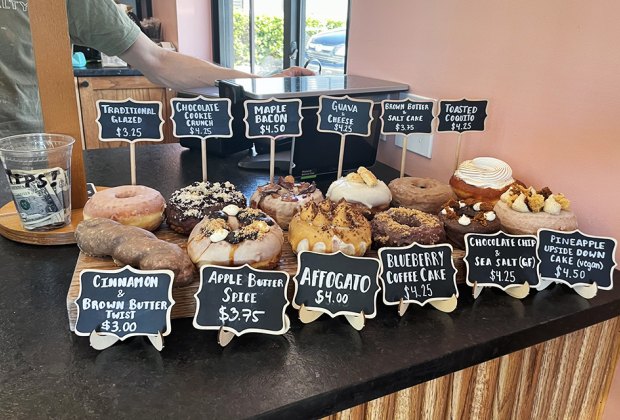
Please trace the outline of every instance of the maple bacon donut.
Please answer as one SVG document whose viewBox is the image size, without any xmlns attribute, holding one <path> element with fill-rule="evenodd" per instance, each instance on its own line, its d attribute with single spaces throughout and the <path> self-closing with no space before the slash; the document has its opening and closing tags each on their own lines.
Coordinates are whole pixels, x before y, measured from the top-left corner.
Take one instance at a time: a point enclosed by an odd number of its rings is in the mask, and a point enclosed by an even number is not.
<svg viewBox="0 0 620 420">
<path fill-rule="evenodd" d="M 293 177 L 289 175 L 283 178 L 279 177 L 278 182 L 274 184 L 268 184 L 259 187 L 250 198 L 250 207 L 259 209 L 275 219 L 275 220 L 282 229 L 287 230 L 290 222 L 292 218 L 303 205 L 310 201 L 318 202 L 323 200 L 323 194 L 316 187 L 315 183 L 296 183 Z"/>
<path fill-rule="evenodd" d="M 227 205 L 223 210 L 214 212 L 206 217 L 194 227 L 188 239 L 187 251 L 191 260 L 199 266 L 210 264 L 225 266 L 240 266 L 246 264 L 258 269 L 274 269 L 279 263 L 284 240 L 282 230 L 271 217 L 259 210 L 248 208 L 241 209 L 235 205 Z"/>
<path fill-rule="evenodd" d="M 83 209 L 84 220 L 99 218 L 111 219 L 124 225 L 136 226 L 151 231 L 157 229 L 163 221 L 166 203 L 161 193 L 149 187 L 137 185 L 128 185 L 104 189 L 97 192 L 88 200 Z"/>
<path fill-rule="evenodd" d="M 392 205 L 396 207 L 403 207 L 415 209 L 428 213 L 435 214 L 441 210 L 443 204 L 456 197 L 450 185 L 446 184 L 434 179 L 429 178 L 409 177 L 393 179 L 388 185 L 392 195 Z"/>
</svg>

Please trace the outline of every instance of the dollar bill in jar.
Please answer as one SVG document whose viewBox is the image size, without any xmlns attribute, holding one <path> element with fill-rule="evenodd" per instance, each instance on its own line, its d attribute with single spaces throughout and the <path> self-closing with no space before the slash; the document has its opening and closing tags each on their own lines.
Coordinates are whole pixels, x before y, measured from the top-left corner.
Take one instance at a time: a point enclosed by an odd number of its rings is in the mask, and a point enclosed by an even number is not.
<svg viewBox="0 0 620 420">
<path fill-rule="evenodd" d="M 11 169 L 6 172 L 16 209 L 20 216 L 24 230 L 42 230 L 51 229 L 63 226 L 70 221 L 70 189 L 69 174 L 63 169 L 59 167 L 49 169 L 33 170 Z"/>
</svg>

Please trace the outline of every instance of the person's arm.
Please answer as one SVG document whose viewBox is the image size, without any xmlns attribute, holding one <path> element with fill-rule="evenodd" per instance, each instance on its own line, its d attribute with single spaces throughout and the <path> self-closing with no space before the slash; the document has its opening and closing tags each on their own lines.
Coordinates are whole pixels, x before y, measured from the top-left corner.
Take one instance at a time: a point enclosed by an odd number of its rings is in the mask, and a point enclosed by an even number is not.
<svg viewBox="0 0 620 420">
<path fill-rule="evenodd" d="M 180 91 L 195 88 L 199 88 L 209 85 L 214 85 L 215 80 L 236 78 L 259 77 L 255 75 L 237 70 L 221 67 L 212 63 L 182 54 L 164 49 L 156 45 L 145 35 L 141 33 L 131 47 L 119 55 L 121 59 L 138 69 L 153 83 Z M 275 76 L 283 76 L 313 75 L 313 71 L 292 66 Z"/>
</svg>

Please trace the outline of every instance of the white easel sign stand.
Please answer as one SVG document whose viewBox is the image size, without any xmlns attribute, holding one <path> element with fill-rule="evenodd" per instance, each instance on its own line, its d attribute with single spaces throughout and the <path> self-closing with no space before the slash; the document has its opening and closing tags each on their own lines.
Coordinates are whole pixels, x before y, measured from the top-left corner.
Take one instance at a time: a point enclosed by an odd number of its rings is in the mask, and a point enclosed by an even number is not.
<svg viewBox="0 0 620 420">
<path fill-rule="evenodd" d="M 175 98 L 170 101 L 172 112 L 170 118 L 173 123 L 173 132 L 175 137 L 180 138 L 199 138 L 201 142 L 202 179 L 204 183 L 208 180 L 207 169 L 207 138 L 230 138 L 233 136 L 232 125 L 231 100 L 227 98 L 218 99 L 214 98 L 209 99 L 202 96 L 194 98 Z"/>
<path fill-rule="evenodd" d="M 131 184 L 136 186 L 135 143 L 144 141 L 157 142 L 163 141 L 163 132 L 162 103 L 157 101 L 137 101 L 129 98 L 123 101 L 107 100 L 100 100 L 96 101 L 98 115 L 96 121 L 99 128 L 99 140 L 104 142 L 117 141 L 128 142 L 130 147 L 130 160 Z"/>
</svg>

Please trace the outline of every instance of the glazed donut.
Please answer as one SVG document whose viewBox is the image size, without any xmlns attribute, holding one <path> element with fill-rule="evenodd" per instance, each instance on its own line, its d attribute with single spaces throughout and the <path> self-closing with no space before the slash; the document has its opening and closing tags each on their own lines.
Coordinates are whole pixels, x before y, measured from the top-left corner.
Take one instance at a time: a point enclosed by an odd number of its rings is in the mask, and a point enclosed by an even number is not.
<svg viewBox="0 0 620 420">
<path fill-rule="evenodd" d="M 536 235 L 539 228 L 544 228 L 562 231 L 571 231 L 578 228 L 577 218 L 570 208 L 570 201 L 561 194 L 554 194 L 546 187 L 539 191 L 531 187 L 527 189 L 515 183 L 504 193 L 496 204 L 494 209 L 501 221 L 502 228 L 508 233 L 520 235 Z"/>
<path fill-rule="evenodd" d="M 490 202 L 481 202 L 471 199 L 466 200 L 452 200 L 445 204 L 439 214 L 439 219 L 443 222 L 448 241 L 458 248 L 465 249 L 464 237 L 467 233 L 488 234 L 498 232 L 501 227 L 500 221 L 493 209 L 493 204 Z"/>
<path fill-rule="evenodd" d="M 423 212 L 435 214 L 441 210 L 443 204 L 456 197 L 450 185 L 446 184 L 434 179 L 429 178 L 409 177 L 393 179 L 388 185 L 392 195 L 392 205 L 396 207 L 404 207 L 416 209 Z"/>
<path fill-rule="evenodd" d="M 205 217 L 201 222 L 196 225 L 189 236 L 187 250 L 191 260 L 199 266 L 210 264 L 225 266 L 240 266 L 246 264 L 258 269 L 274 269 L 279 263 L 284 240 L 282 231 L 274 220 L 259 210 L 248 208 L 241 209 L 235 205 L 228 205 L 221 211 L 217 211 Z"/>
<path fill-rule="evenodd" d="M 227 181 L 222 183 L 218 182 L 213 183 L 208 182 L 195 182 L 188 186 L 173 192 L 169 200 L 166 210 L 166 217 L 167 223 L 171 229 L 178 233 L 185 235 L 189 235 L 194 227 L 207 215 L 213 212 L 220 210 L 229 204 L 233 204 L 242 208 L 246 207 L 246 197 L 240 192 L 236 188 L 233 184 Z"/>
<path fill-rule="evenodd" d="M 343 200 L 338 205 L 329 200 L 324 200 L 318 204 L 314 202 L 310 202 L 303 206 L 299 212 L 292 219 L 289 226 L 289 239 L 293 252 L 297 253 L 307 250 L 324 253 L 329 253 L 341 251 L 345 254 L 355 256 L 363 256 L 371 243 L 371 227 L 369 221 L 350 204 Z"/>
<path fill-rule="evenodd" d="M 275 220 L 282 229 L 287 230 L 290 222 L 295 213 L 305 204 L 310 201 L 323 201 L 323 194 L 316 187 L 315 183 L 295 183 L 293 177 L 289 175 L 284 178 L 279 177 L 277 184 L 268 184 L 259 187 L 250 198 L 250 207 L 259 209 L 275 219 Z"/>
<path fill-rule="evenodd" d="M 105 189 L 97 192 L 88 200 L 83 209 L 83 216 L 84 220 L 96 218 L 104 218 L 113 220 L 125 225 L 135 226 L 152 231 L 158 228 L 162 222 L 164 218 L 163 214 L 166 206 L 165 200 L 159 192 L 149 187 L 138 185 L 134 186 L 126 185 Z"/>
<path fill-rule="evenodd" d="M 414 209 L 400 207 L 398 208 L 390 208 L 388 211 L 377 213 L 371 222 L 373 237 L 373 243 L 379 247 L 387 246 L 394 247 L 410 245 L 415 242 L 419 244 L 427 245 L 431 245 L 445 241 L 445 233 L 443 224 L 437 216 L 433 215 Z"/>
<path fill-rule="evenodd" d="M 327 192 L 326 197 L 336 204 L 344 199 L 349 203 L 353 205 L 368 218 L 380 211 L 388 210 L 392 197 L 391 192 L 385 183 L 377 179 L 371 171 L 364 167 L 359 167 L 357 172 L 353 172 L 333 182 L 330 186 Z"/>
<path fill-rule="evenodd" d="M 459 165 L 449 182 L 455 193 L 459 199 L 472 199 L 482 202 L 489 202 L 496 203 L 501 195 L 515 182 L 512 176 L 512 169 L 507 163 L 495 158 L 487 157 L 479 157 L 474 159 L 465 161 Z"/>
</svg>

